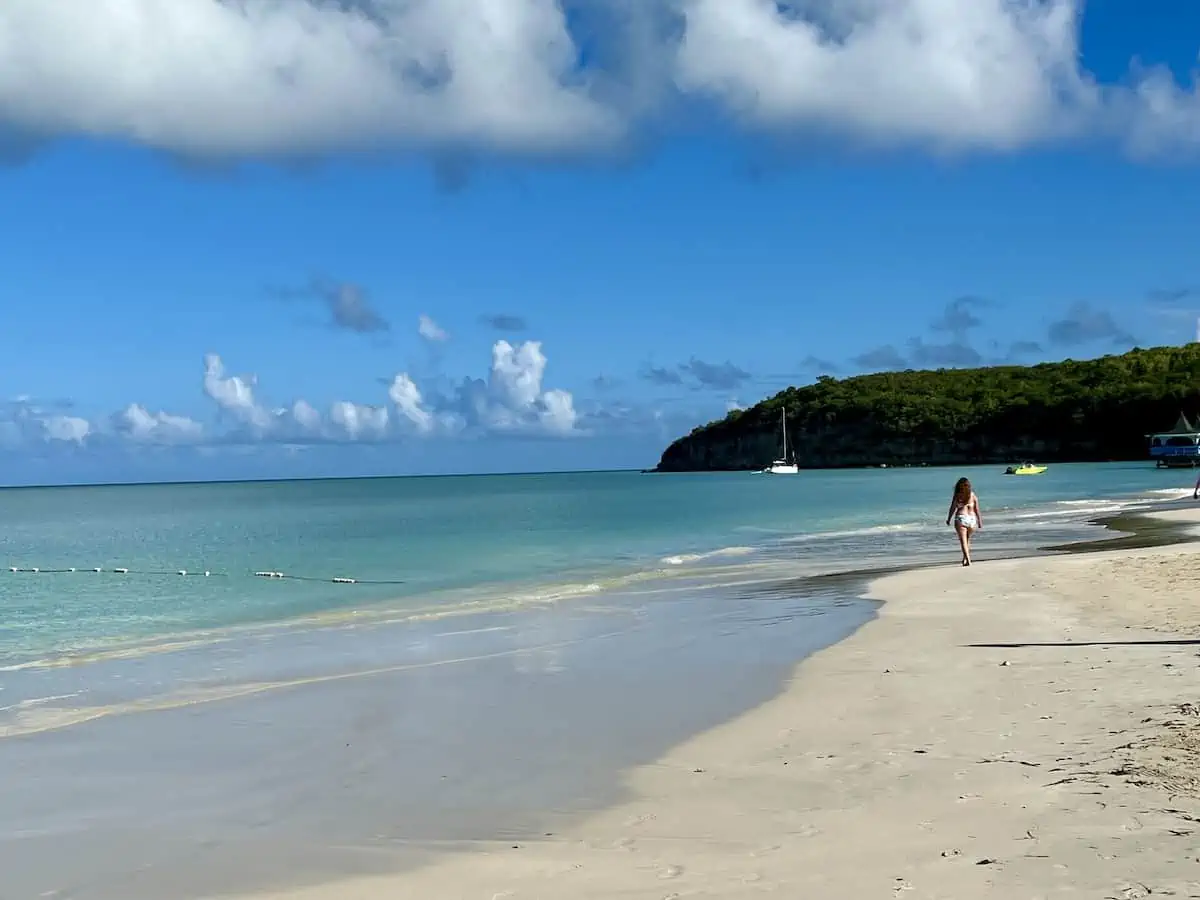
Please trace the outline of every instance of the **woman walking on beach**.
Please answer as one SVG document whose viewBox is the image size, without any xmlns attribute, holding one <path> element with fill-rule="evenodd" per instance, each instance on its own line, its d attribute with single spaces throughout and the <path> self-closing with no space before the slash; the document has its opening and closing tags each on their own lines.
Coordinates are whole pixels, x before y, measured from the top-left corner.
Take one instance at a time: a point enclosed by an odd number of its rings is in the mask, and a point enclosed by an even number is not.
<svg viewBox="0 0 1200 900">
<path fill-rule="evenodd" d="M 971 566 L 970 545 L 974 532 L 982 528 L 982 519 L 977 497 L 968 478 L 962 477 L 956 482 L 946 521 L 948 527 L 953 522 L 958 538 L 962 554 L 962 566 Z"/>
</svg>

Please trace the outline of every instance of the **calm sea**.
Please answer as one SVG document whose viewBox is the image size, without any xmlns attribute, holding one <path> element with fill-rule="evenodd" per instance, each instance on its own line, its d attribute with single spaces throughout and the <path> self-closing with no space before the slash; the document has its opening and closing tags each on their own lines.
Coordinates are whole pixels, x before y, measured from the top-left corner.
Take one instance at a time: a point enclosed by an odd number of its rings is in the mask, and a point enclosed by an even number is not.
<svg viewBox="0 0 1200 900">
<path fill-rule="evenodd" d="M 809 471 L 795 477 L 748 474 L 653 475 L 606 473 L 11 489 L 0 496 L 0 667 L 53 664 L 65 657 L 127 651 L 160 642 L 284 622 L 319 623 L 367 617 L 428 617 L 553 603 L 646 581 L 725 573 L 731 578 L 831 571 L 954 551 L 943 518 L 955 472 L 942 469 Z M 1191 474 L 1160 471 L 1146 464 L 1058 465 L 1040 477 L 1005 477 L 997 467 L 969 471 L 987 516 L 981 550 L 1017 549 L 1077 537 L 1091 516 L 1183 493 L 1190 487 Z M 256 572 L 282 572 L 286 579 L 255 577 Z"/>
</svg>

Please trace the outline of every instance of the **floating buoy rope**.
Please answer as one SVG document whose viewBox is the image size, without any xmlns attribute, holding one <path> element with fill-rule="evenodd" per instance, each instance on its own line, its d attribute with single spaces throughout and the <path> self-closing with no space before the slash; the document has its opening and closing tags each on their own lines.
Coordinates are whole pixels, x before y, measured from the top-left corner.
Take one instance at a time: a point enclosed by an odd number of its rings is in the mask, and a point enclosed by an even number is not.
<svg viewBox="0 0 1200 900">
<path fill-rule="evenodd" d="M 170 571 L 162 570 L 141 570 L 124 567 L 86 567 L 52 568 L 9 566 L 8 571 L 12 574 L 31 574 L 46 575 L 79 573 L 84 574 L 103 574 L 129 576 L 228 578 L 237 576 L 236 574 L 199 570 L 178 569 Z M 350 585 L 397 585 L 406 583 L 402 580 L 368 580 L 342 576 L 324 577 L 298 575 L 270 570 L 252 572 L 251 577 L 267 579 Z"/>
</svg>

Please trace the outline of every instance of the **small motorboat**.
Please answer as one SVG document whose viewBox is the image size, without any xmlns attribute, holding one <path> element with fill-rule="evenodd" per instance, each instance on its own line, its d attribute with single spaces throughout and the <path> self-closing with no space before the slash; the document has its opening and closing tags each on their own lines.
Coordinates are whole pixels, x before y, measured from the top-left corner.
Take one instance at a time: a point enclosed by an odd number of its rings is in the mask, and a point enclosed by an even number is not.
<svg viewBox="0 0 1200 900">
<path fill-rule="evenodd" d="M 1010 466 L 1005 471 L 1005 475 L 1039 475 L 1047 471 L 1047 466 L 1034 464 L 1029 462 L 1025 462 L 1018 466 L 1014 467 Z"/>
</svg>

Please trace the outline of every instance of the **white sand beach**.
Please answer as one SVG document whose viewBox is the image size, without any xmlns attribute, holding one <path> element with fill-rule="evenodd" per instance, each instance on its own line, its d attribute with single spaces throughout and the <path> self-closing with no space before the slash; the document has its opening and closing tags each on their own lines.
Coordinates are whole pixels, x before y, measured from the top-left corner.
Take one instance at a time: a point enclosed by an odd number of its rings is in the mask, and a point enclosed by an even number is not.
<svg viewBox="0 0 1200 900">
<path fill-rule="evenodd" d="M 691 740 L 627 778 L 632 800 L 533 843 L 482 845 L 411 871 L 257 896 L 301 900 L 391 900 L 398 897 L 483 900 L 816 897 L 841 898 L 1133 898 L 1200 894 L 1200 544 L 1155 549 L 991 562 L 916 571 L 881 579 L 870 592 L 885 603 L 878 617 L 847 640 L 802 663 L 782 695 L 731 723 Z M 1200 525 L 1200 512 L 1170 514 Z M 953 539 L 947 535 L 946 559 L 954 561 Z"/>
</svg>

